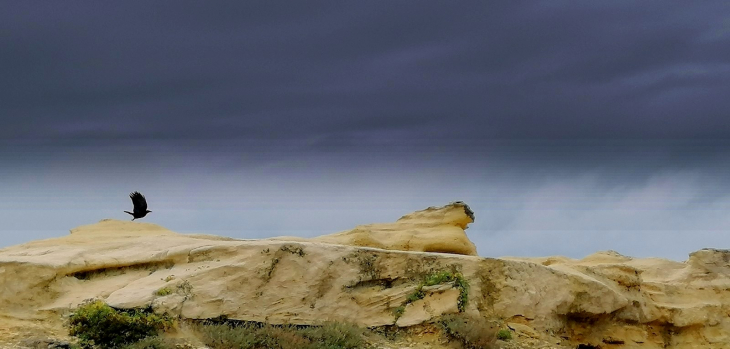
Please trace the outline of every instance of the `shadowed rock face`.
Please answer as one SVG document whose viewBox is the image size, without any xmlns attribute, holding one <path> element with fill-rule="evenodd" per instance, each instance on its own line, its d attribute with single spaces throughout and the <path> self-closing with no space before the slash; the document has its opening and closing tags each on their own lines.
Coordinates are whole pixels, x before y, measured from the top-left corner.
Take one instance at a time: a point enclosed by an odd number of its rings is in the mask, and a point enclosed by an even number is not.
<svg viewBox="0 0 730 349">
<path fill-rule="evenodd" d="M 451 282 L 423 287 L 424 299 L 406 302 L 426 276 L 441 271 L 461 274 L 470 284 L 464 310 L 471 314 L 504 320 L 516 335 L 553 341 L 566 337 L 573 348 L 580 344 L 604 348 L 730 348 L 730 251 L 704 250 L 693 253 L 687 263 L 656 259 L 633 259 L 611 251 L 597 253 L 578 261 L 564 257 L 496 259 L 450 253 L 418 252 L 432 248 L 427 243 L 404 243 L 402 236 L 434 236 L 441 229 L 464 233 L 467 224 L 473 221 L 465 205 L 455 204 L 411 213 L 391 224 L 374 224 L 308 241 L 266 240 L 235 240 L 213 236 L 178 234 L 153 224 L 108 220 L 75 229 L 67 236 L 0 249 L 0 336 L 10 336 L 30 324 L 44 324 L 41 330 L 61 337 L 64 333 L 59 316 L 89 298 L 101 298 L 114 307 L 127 308 L 152 306 L 156 311 L 177 314 L 185 318 L 212 318 L 223 316 L 233 319 L 278 323 L 313 324 L 325 320 L 348 321 L 367 326 L 414 326 L 444 314 L 458 312 L 462 291 Z M 435 250 L 467 251 L 460 239 L 448 240 Z M 368 236 L 384 248 L 362 247 L 356 236 Z M 401 246 L 412 250 L 399 252 Z"/>
</svg>

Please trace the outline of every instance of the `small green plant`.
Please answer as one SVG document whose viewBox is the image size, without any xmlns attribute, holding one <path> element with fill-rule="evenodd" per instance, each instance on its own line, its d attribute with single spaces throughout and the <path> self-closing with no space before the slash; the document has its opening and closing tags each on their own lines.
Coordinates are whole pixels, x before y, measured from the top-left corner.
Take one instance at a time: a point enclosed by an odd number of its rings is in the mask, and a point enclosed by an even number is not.
<svg viewBox="0 0 730 349">
<path fill-rule="evenodd" d="M 464 278 L 462 274 L 456 273 L 455 275 L 454 286 L 460 290 L 460 295 L 457 302 L 458 308 L 460 312 L 464 312 L 468 303 L 469 290 L 469 286 L 468 281 Z"/>
<path fill-rule="evenodd" d="M 138 310 L 118 310 L 111 307 L 100 300 L 90 300 L 79 306 L 69 318 L 69 334 L 79 338 L 79 345 L 83 348 L 118 348 L 124 345 L 135 343 L 147 337 L 156 336 L 159 331 L 170 328 L 174 321 L 168 316 L 155 314 L 150 311 Z"/>
<path fill-rule="evenodd" d="M 496 348 L 496 326 L 485 319 L 481 317 L 468 316 L 463 313 L 447 315 L 441 318 L 439 322 L 443 329 L 445 334 L 451 339 L 461 342 L 465 349 L 489 349 Z"/>
<path fill-rule="evenodd" d="M 394 309 L 394 314 L 396 318 L 396 320 L 398 319 L 404 314 L 405 310 L 405 306 L 403 305 L 400 306 Z"/>
<path fill-rule="evenodd" d="M 425 292 L 421 289 L 419 288 L 414 292 L 409 295 L 406 299 L 406 304 L 409 304 L 424 298 L 425 296 Z"/>
<path fill-rule="evenodd" d="M 430 286 L 442 284 L 448 282 L 454 281 L 456 277 L 454 273 L 447 271 L 441 271 L 431 274 L 427 275 L 423 282 L 423 286 Z"/>
<path fill-rule="evenodd" d="M 155 290 L 155 295 L 160 296 L 166 296 L 172 294 L 172 290 L 167 287 L 165 287 L 158 289 L 156 292 Z"/>
<path fill-rule="evenodd" d="M 506 329 L 502 329 L 497 332 L 497 339 L 505 341 L 511 340 L 512 338 L 512 334 L 510 330 Z"/>
</svg>

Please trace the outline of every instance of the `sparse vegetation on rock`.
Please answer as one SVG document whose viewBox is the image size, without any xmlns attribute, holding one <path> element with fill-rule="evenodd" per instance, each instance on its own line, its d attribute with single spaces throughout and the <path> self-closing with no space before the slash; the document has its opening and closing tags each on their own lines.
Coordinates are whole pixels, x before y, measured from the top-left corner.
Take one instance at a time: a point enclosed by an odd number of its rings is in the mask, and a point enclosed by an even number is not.
<svg viewBox="0 0 730 349">
<path fill-rule="evenodd" d="M 441 318 L 439 322 L 443 329 L 445 334 L 452 339 L 461 342 L 465 349 L 489 349 L 496 348 L 496 344 L 497 335 L 496 326 L 483 318 L 470 316 L 461 313 L 447 315 Z"/>
<path fill-rule="evenodd" d="M 155 295 L 160 296 L 166 296 L 172 294 L 172 290 L 171 289 L 167 287 L 165 287 L 158 289 L 155 293 Z"/>
<path fill-rule="evenodd" d="M 221 319 L 192 323 L 193 332 L 211 349 L 354 349 L 368 347 L 364 338 L 365 330 L 354 325 L 340 322 L 331 322 L 316 326 L 274 325 L 255 322 L 237 321 Z M 147 310 L 134 309 L 130 310 L 120 310 L 112 308 L 100 300 L 89 300 L 78 307 L 70 317 L 68 323 L 70 335 L 79 338 L 75 348 L 86 349 L 170 349 L 180 347 L 161 336 L 166 330 L 170 330 L 176 321 L 167 315 L 159 315 Z"/>
<path fill-rule="evenodd" d="M 459 289 L 460 293 L 457 306 L 460 312 L 463 312 L 468 301 L 469 284 L 461 273 L 449 271 L 440 271 L 431 274 L 427 274 L 419 284 L 415 291 L 407 296 L 406 301 L 400 306 L 394 309 L 394 314 L 397 320 L 405 311 L 405 307 L 409 304 L 425 298 L 426 294 L 424 287 L 433 286 L 449 283 L 452 283 L 454 288 Z"/>
<path fill-rule="evenodd" d="M 366 348 L 367 345 L 363 338 L 364 330 L 352 325 L 344 323 L 326 323 L 320 326 L 312 326 L 274 325 L 251 322 L 240 322 L 236 323 L 201 323 L 194 328 L 200 335 L 203 342 L 212 349 L 257 349 L 261 348 L 274 349 L 349 349 Z"/>
<path fill-rule="evenodd" d="M 298 255 L 302 257 L 306 255 L 305 251 L 300 247 L 293 246 L 289 245 L 285 245 L 280 247 L 280 251 L 287 252 L 293 254 Z"/>
<path fill-rule="evenodd" d="M 354 254 L 354 258 L 358 263 L 360 271 L 360 275 L 363 275 L 365 280 L 372 280 L 380 278 L 380 271 L 377 265 L 377 255 L 368 253 L 362 253 L 358 252 Z"/>
</svg>

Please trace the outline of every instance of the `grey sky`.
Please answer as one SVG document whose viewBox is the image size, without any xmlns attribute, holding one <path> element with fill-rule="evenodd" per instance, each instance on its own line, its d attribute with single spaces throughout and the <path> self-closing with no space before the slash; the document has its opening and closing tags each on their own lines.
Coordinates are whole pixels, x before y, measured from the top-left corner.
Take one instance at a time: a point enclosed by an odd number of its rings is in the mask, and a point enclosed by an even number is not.
<svg viewBox="0 0 730 349">
<path fill-rule="evenodd" d="M 730 149 L 730 27 L 728 2 L 632 1 L 592 2 L 565 1 L 453 2 L 432 1 L 318 2 L 123 2 L 118 4 L 78 1 L 37 3 L 0 1 L 0 190 L 9 199 L 0 204 L 0 246 L 66 233 L 69 228 L 109 217 L 127 219 L 121 211 L 129 208 L 128 191 L 139 190 L 148 196 L 154 214 L 145 219 L 179 231 L 214 232 L 237 237 L 327 234 L 363 223 L 391 221 L 411 211 L 456 200 L 467 201 L 476 211 L 477 221 L 468 232 L 484 256 L 566 254 L 577 258 L 609 247 L 625 254 L 683 259 L 693 248 L 727 246 L 728 168 Z"/>
</svg>

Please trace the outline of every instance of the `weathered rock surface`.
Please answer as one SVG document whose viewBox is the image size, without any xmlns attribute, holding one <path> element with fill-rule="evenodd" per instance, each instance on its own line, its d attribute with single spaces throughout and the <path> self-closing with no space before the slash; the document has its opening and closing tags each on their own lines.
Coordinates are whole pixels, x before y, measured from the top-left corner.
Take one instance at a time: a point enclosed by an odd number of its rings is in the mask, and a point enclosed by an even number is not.
<svg viewBox="0 0 730 349">
<path fill-rule="evenodd" d="M 565 257 L 493 259 L 474 256 L 461 238 L 448 238 L 434 249 L 452 254 L 396 250 L 434 251 L 428 243 L 415 243 L 417 233 L 436 239 L 441 228 L 447 237 L 457 236 L 472 219 L 463 206 L 457 204 L 415 212 L 390 225 L 369 225 L 367 230 L 345 232 L 307 241 L 267 240 L 236 240 L 212 236 L 177 234 L 154 224 L 109 220 L 75 229 L 67 236 L 0 249 L 0 342 L 31 328 L 49 336 L 64 337 L 60 317 L 88 298 L 100 298 L 118 308 L 151 306 L 157 311 L 168 311 L 186 318 L 208 318 L 221 317 L 277 323 L 313 324 L 327 320 L 348 321 L 371 327 L 384 325 L 413 326 L 442 315 L 459 311 L 457 303 L 462 293 L 450 282 L 424 287 L 425 298 L 406 304 L 407 299 L 427 275 L 440 271 L 460 272 L 470 283 L 466 312 L 504 321 L 518 339 L 543 343 L 587 344 L 604 348 L 730 348 L 730 250 L 709 250 L 695 251 L 685 263 L 659 259 L 635 259 L 612 252 L 601 252 L 576 261 Z M 360 237 L 369 235 L 371 240 L 364 243 Z"/>
<path fill-rule="evenodd" d="M 474 215 L 470 208 L 464 202 L 454 202 L 443 207 L 432 207 L 403 216 L 394 223 L 385 223 L 362 225 L 350 230 L 328 235 L 308 239 L 293 237 L 286 237 L 274 238 L 278 240 L 322 242 L 326 243 L 376 248 L 389 250 L 450 253 L 477 256 L 476 246 L 468 238 L 465 233 L 467 225 L 474 222 Z"/>
</svg>

